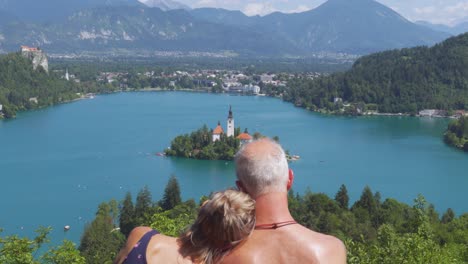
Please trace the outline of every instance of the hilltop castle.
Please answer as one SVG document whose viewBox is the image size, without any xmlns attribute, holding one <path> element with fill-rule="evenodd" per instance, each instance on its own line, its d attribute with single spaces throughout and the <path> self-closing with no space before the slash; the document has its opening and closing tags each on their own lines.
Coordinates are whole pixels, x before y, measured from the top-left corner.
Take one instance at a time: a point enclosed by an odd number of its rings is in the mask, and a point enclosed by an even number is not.
<svg viewBox="0 0 468 264">
<path fill-rule="evenodd" d="M 38 66 L 41 66 L 48 74 L 48 60 L 46 54 L 39 48 L 35 47 L 21 46 L 21 52 L 22 56 L 31 60 L 32 61 L 34 70 L 36 70 Z"/>
<path fill-rule="evenodd" d="M 227 131 L 226 136 L 229 137 L 234 137 L 235 135 L 234 124 L 234 120 L 232 111 L 232 107 L 230 105 L 230 107 L 227 120 Z M 224 134 L 224 131 L 219 121 L 217 127 L 213 130 L 212 137 L 213 142 L 220 140 L 222 134 Z M 248 134 L 247 128 L 244 133 L 243 133 L 236 137 L 241 141 L 241 144 L 247 143 L 252 141 L 252 137 Z"/>
</svg>

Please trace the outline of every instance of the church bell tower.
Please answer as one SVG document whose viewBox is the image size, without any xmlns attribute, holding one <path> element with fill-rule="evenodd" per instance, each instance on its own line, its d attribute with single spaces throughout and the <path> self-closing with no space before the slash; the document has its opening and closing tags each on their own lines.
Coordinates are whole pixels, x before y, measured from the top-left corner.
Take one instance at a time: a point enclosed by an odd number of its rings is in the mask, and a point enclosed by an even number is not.
<svg viewBox="0 0 468 264">
<path fill-rule="evenodd" d="M 234 135 L 234 120 L 232 112 L 232 108 L 230 105 L 229 113 L 227 121 L 227 137 L 233 137 Z"/>
</svg>

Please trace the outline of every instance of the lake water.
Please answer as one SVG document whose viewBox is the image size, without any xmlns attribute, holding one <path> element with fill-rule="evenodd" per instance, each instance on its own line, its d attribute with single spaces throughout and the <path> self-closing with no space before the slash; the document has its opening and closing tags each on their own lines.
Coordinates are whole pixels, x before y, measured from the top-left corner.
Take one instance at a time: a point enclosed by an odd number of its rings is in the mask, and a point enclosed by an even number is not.
<svg viewBox="0 0 468 264">
<path fill-rule="evenodd" d="M 0 121 L 0 224 L 6 234 L 31 235 L 39 225 L 54 227 L 51 237 L 57 242 L 65 238 L 78 242 L 85 222 L 92 220 L 99 203 L 113 198 L 121 200 L 127 191 L 131 191 L 134 198 L 141 188 L 148 184 L 155 200 L 160 199 L 166 183 L 172 173 L 178 177 L 184 198 L 198 198 L 203 195 L 232 186 L 235 180 L 234 169 L 232 162 L 202 161 L 158 157 L 153 155 L 169 146 L 171 139 L 177 135 L 190 132 L 206 124 L 213 129 L 220 120 L 225 128 L 229 105 L 233 106 L 235 125 L 248 128 L 251 133 L 258 131 L 269 136 L 279 136 L 281 142 L 290 152 L 301 156 L 301 160 L 291 164 L 296 176 L 294 191 L 302 192 L 309 188 L 314 192 L 323 192 L 333 197 L 342 183 L 346 184 L 352 201 L 358 199 L 363 188 L 368 185 L 375 191 L 381 191 L 382 198 L 391 197 L 410 204 L 420 192 L 441 213 L 451 206 L 457 214 L 468 212 L 467 196 L 468 176 L 468 155 L 445 145 L 441 138 L 449 120 L 442 119 L 399 117 L 362 117 L 356 118 L 325 116 L 310 112 L 274 98 L 174 92 L 139 92 L 108 95 L 20 114 L 16 120 Z M 69 233 L 62 232 L 65 225 L 71 225 Z"/>
</svg>

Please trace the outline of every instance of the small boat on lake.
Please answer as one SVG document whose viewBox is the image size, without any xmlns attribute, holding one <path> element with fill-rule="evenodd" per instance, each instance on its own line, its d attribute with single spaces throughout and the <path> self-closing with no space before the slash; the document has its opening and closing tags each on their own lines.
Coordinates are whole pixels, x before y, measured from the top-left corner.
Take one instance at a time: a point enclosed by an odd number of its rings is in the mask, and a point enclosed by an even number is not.
<svg viewBox="0 0 468 264">
<path fill-rule="evenodd" d="M 300 159 L 300 156 L 298 155 L 287 155 L 287 160 L 290 161 L 296 161 Z"/>
</svg>

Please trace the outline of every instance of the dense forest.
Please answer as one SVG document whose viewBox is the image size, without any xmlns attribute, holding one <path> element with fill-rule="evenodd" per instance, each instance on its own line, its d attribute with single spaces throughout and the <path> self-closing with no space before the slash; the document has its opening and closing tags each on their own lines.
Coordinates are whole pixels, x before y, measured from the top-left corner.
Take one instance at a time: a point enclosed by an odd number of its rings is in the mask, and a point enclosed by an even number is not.
<svg viewBox="0 0 468 264">
<path fill-rule="evenodd" d="M 64 102 L 79 98 L 80 94 L 102 92 L 106 92 L 113 88 L 103 85 L 99 85 L 96 81 L 79 83 L 68 81 L 61 78 L 65 71 L 53 71 L 47 74 L 41 66 L 34 70 L 32 63 L 29 59 L 23 57 L 20 53 L 12 53 L 0 56 L 0 103 L 3 107 L 2 112 L 6 118 L 11 118 L 15 116 L 17 111 L 29 110 Z"/>
<path fill-rule="evenodd" d="M 447 110 L 468 109 L 468 33 L 449 39 L 432 47 L 419 47 L 381 52 L 358 59 L 349 71 L 311 80 L 303 78 L 297 78 L 288 82 L 288 89 L 283 89 L 275 94 L 282 93 L 283 99 L 299 106 L 315 110 L 319 109 L 338 110 L 341 106 L 335 102 L 335 98 L 341 98 L 344 103 L 348 102 L 359 108 L 359 112 L 368 110 L 377 110 L 383 113 L 416 113 L 423 109 L 438 109 Z M 269 91 L 274 95 L 276 91 Z"/>
<path fill-rule="evenodd" d="M 444 136 L 444 139 L 447 144 L 451 145 L 464 150 L 464 151 L 468 152 L 468 116 L 465 116 L 451 122 L 448 126 L 448 128 Z"/>
<path fill-rule="evenodd" d="M 352 205 L 345 185 L 341 185 L 333 199 L 322 193 L 305 192 L 302 196 L 290 191 L 288 198 L 291 212 L 296 220 L 307 227 L 317 231 L 337 236 L 345 242 L 348 252 L 348 263 L 389 263 L 468 263 L 468 214 L 464 213 L 458 216 L 449 208 L 440 216 L 433 206 L 426 201 L 420 194 L 411 206 L 390 198 L 383 200 L 379 192 L 373 192 L 369 187 L 365 187 L 360 197 Z M 94 264 L 111 263 L 116 256 L 126 237 L 134 227 L 141 225 L 150 226 L 167 235 L 176 236 L 195 220 L 198 208 L 208 197 L 204 196 L 198 201 L 192 200 L 182 201 L 180 188 L 176 177 L 171 176 L 160 201 L 153 201 L 151 193 L 146 186 L 137 195 L 135 203 L 129 192 L 120 203 L 114 200 L 99 205 L 95 219 L 86 226 L 80 242 L 79 252 L 72 243 L 67 241 L 56 247 L 52 248 L 41 256 L 36 256 L 37 249 L 47 242 L 47 233 L 49 229 L 42 229 L 36 239 L 21 238 L 14 236 L 0 237 L 0 263 L 87 263 Z"/>
</svg>

